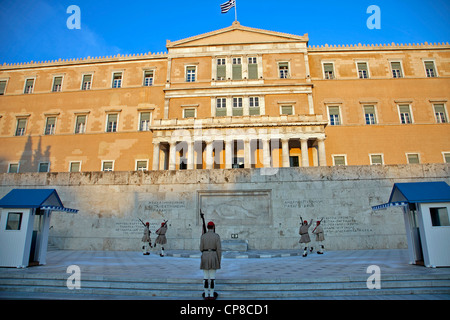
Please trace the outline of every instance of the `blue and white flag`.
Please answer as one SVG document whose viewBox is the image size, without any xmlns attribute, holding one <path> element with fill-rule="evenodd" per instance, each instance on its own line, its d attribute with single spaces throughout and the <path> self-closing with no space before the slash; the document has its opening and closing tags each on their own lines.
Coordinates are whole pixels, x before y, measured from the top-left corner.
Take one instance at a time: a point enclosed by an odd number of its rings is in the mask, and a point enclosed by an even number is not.
<svg viewBox="0 0 450 320">
<path fill-rule="evenodd" d="M 227 2 L 220 5 L 221 9 L 221 13 L 227 13 L 231 8 L 235 7 L 236 2 L 234 1 L 236 0 L 231 0 L 227 1 Z"/>
</svg>

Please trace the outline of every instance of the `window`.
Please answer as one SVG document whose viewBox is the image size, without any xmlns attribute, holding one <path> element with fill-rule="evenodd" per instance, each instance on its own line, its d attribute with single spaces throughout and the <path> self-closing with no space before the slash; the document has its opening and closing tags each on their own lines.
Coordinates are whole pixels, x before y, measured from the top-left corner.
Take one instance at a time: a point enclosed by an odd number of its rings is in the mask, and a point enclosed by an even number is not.
<svg viewBox="0 0 450 320">
<path fill-rule="evenodd" d="M 87 115 L 78 115 L 76 116 L 75 133 L 78 134 L 85 133 L 86 129 L 86 125 Z"/>
<path fill-rule="evenodd" d="M 399 62 L 391 62 L 391 66 L 392 74 L 393 78 L 402 78 L 403 76 L 401 65 L 401 63 Z"/>
<path fill-rule="evenodd" d="M 285 106 L 281 106 L 281 115 L 293 115 L 293 107 L 290 105 L 283 105 Z"/>
<path fill-rule="evenodd" d="M 226 108 L 226 98 L 217 98 L 216 101 L 216 116 L 226 116 L 227 113 Z"/>
<path fill-rule="evenodd" d="M 365 123 L 368 125 L 376 124 L 376 120 L 375 107 L 374 105 L 365 105 L 364 107 Z"/>
<path fill-rule="evenodd" d="M 52 92 L 61 92 L 62 88 L 62 83 L 63 77 L 61 76 L 57 76 L 53 78 L 53 81 Z"/>
<path fill-rule="evenodd" d="M 257 58 L 255 57 L 249 57 L 248 60 L 248 79 L 258 79 L 258 69 Z"/>
<path fill-rule="evenodd" d="M 443 153 L 444 163 L 450 163 L 450 152 L 445 152 Z"/>
<path fill-rule="evenodd" d="M 382 165 L 383 163 L 383 156 L 380 154 L 372 154 L 371 156 L 370 154 L 370 159 L 371 165 Z"/>
<path fill-rule="evenodd" d="M 249 115 L 260 115 L 260 110 L 259 97 L 249 97 Z"/>
<path fill-rule="evenodd" d="M 112 88 L 121 88 L 122 86 L 122 72 L 114 72 L 113 75 Z"/>
<path fill-rule="evenodd" d="M 27 123 L 27 119 L 21 118 L 22 119 L 17 119 L 17 125 L 16 129 L 15 136 L 21 136 L 25 135 L 26 127 Z"/>
<path fill-rule="evenodd" d="M 148 131 L 150 130 L 151 116 L 151 112 L 141 112 L 140 115 L 139 130 L 142 131 Z"/>
<path fill-rule="evenodd" d="M 25 83 L 24 94 L 31 94 L 33 91 L 34 83 L 34 79 L 26 79 Z"/>
<path fill-rule="evenodd" d="M 243 98 L 241 97 L 233 97 L 233 106 L 232 115 L 235 116 L 242 116 L 243 114 Z"/>
<path fill-rule="evenodd" d="M 153 85 L 154 75 L 154 71 L 152 70 L 146 70 L 148 71 L 144 71 L 144 79 L 143 86 L 151 86 Z"/>
<path fill-rule="evenodd" d="M 437 77 L 436 69 L 435 66 L 434 61 L 424 61 L 425 69 L 427 78 L 428 77 Z"/>
<path fill-rule="evenodd" d="M 19 163 L 10 163 L 8 167 L 8 173 L 19 173 Z"/>
<path fill-rule="evenodd" d="M 420 163 L 419 159 L 419 155 L 417 154 L 407 154 L 407 158 L 408 164 L 418 164 Z"/>
<path fill-rule="evenodd" d="M 6 90 L 7 81 L 5 80 L 0 80 L 0 95 L 4 95 Z"/>
<path fill-rule="evenodd" d="M 279 71 L 279 75 L 280 79 L 287 79 L 289 76 L 289 63 L 287 62 L 280 62 L 278 65 Z"/>
<path fill-rule="evenodd" d="M 434 109 L 437 123 L 447 123 L 447 119 L 445 110 L 444 105 L 445 104 L 434 104 Z"/>
<path fill-rule="evenodd" d="M 136 171 L 147 171 L 148 169 L 147 170 L 148 164 L 148 160 L 137 160 L 136 163 Z"/>
<path fill-rule="evenodd" d="M 334 79 L 334 67 L 333 63 L 323 63 L 324 74 L 324 78 L 327 79 Z"/>
<path fill-rule="evenodd" d="M 57 117 L 47 117 L 46 121 L 46 125 L 44 134 L 47 135 L 51 135 L 55 134 L 56 118 Z"/>
<path fill-rule="evenodd" d="M 242 59 L 240 58 L 232 58 L 232 80 L 242 80 Z"/>
<path fill-rule="evenodd" d="M 224 58 L 218 58 L 217 61 L 217 80 L 221 81 L 226 80 L 226 59 Z"/>
<path fill-rule="evenodd" d="M 368 69 L 367 63 L 365 62 L 359 62 L 357 63 L 358 73 L 358 77 L 361 79 L 365 79 L 369 78 Z"/>
<path fill-rule="evenodd" d="M 6 227 L 6 230 L 19 230 L 21 229 L 22 215 L 24 213 L 14 212 L 8 212 Z"/>
<path fill-rule="evenodd" d="M 195 82 L 196 80 L 196 67 L 194 66 L 187 66 L 186 69 L 186 82 Z"/>
<path fill-rule="evenodd" d="M 410 105 L 409 104 L 405 104 L 403 105 L 399 105 L 399 108 L 400 120 L 402 124 L 408 124 L 412 123 L 412 121 L 410 109 Z"/>
<path fill-rule="evenodd" d="M 102 161 L 102 171 L 113 171 L 114 169 L 114 161 Z"/>
<path fill-rule="evenodd" d="M 290 167 L 299 167 L 299 157 L 297 156 L 289 156 L 289 159 Z"/>
<path fill-rule="evenodd" d="M 440 208 L 430 208 L 430 214 L 431 218 L 432 226 L 450 226 L 450 224 L 448 212 L 446 207 L 442 207 Z"/>
<path fill-rule="evenodd" d="M 114 113 L 107 115 L 107 123 L 106 132 L 117 132 L 118 116 L 118 114 Z"/>
<path fill-rule="evenodd" d="M 47 162 L 41 162 L 43 163 L 39 163 L 38 172 L 49 172 L 50 164 Z"/>
<path fill-rule="evenodd" d="M 342 124 L 340 122 L 339 107 L 337 106 L 330 106 L 329 108 L 328 106 L 329 116 L 330 117 L 329 119 L 330 125 L 338 125 Z"/>
<path fill-rule="evenodd" d="M 346 156 L 344 155 L 334 155 L 333 158 L 333 162 L 335 166 L 347 165 L 346 164 Z"/>
<path fill-rule="evenodd" d="M 82 82 L 81 90 L 89 90 L 91 89 L 92 79 L 92 74 L 85 74 L 87 75 L 83 75 Z"/>
<path fill-rule="evenodd" d="M 196 114 L 196 109 L 194 108 L 187 108 L 183 110 L 183 118 L 195 118 Z"/>
<path fill-rule="evenodd" d="M 69 167 L 69 172 L 80 172 L 81 170 L 81 162 L 70 162 Z"/>
</svg>

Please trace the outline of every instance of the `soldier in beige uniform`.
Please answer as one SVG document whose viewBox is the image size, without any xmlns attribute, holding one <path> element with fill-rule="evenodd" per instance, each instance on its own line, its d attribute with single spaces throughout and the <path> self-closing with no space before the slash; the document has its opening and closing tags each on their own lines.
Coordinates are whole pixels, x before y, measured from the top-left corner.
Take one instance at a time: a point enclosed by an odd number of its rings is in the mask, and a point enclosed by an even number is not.
<svg viewBox="0 0 450 320">
<path fill-rule="evenodd" d="M 316 235 L 316 239 L 315 237 L 316 242 L 318 242 L 318 246 L 320 246 L 320 248 L 318 252 L 317 250 L 317 254 L 323 254 L 324 247 L 323 244 L 322 244 L 325 239 L 324 236 L 324 232 L 323 228 L 320 223 L 322 222 L 318 221 L 317 220 L 317 225 L 313 231 L 311 232 Z"/>
<path fill-rule="evenodd" d="M 214 292 L 215 282 L 215 278 L 216 270 L 221 268 L 221 243 L 220 236 L 214 231 L 215 227 L 214 222 L 209 222 L 207 225 L 207 232 L 201 236 L 200 247 L 200 251 L 202 252 L 200 268 L 204 273 L 204 298 L 209 300 L 217 298 L 217 293 Z"/>
<path fill-rule="evenodd" d="M 155 240 L 155 248 L 158 244 L 159 245 L 161 246 L 160 255 L 162 257 L 164 257 L 164 246 L 167 242 L 166 234 L 167 230 L 167 221 L 166 221 L 162 223 L 160 228 L 156 231 L 157 237 Z"/>
<path fill-rule="evenodd" d="M 151 231 L 149 229 L 149 222 L 146 222 L 145 224 L 144 233 L 142 239 L 141 238 L 142 243 L 143 255 L 150 255 L 151 241 L 150 235 Z"/>
<path fill-rule="evenodd" d="M 299 241 L 299 243 L 303 243 L 305 244 L 304 251 L 302 256 L 305 257 L 307 256 L 307 249 L 308 243 L 310 243 L 311 242 L 308 229 L 311 225 L 313 221 L 312 218 L 309 224 L 308 224 L 306 220 L 304 221 L 299 230 L 299 233 L 301 237 Z M 311 253 L 313 249 L 311 246 Z"/>
</svg>

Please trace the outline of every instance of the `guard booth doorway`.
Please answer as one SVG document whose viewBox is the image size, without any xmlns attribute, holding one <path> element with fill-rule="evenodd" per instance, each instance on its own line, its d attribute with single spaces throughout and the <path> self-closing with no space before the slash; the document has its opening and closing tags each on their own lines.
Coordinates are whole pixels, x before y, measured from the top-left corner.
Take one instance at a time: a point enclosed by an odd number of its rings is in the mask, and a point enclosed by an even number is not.
<svg viewBox="0 0 450 320">
<path fill-rule="evenodd" d="M 417 207 L 415 203 L 410 203 L 409 205 L 404 207 L 406 217 L 408 217 L 409 221 L 411 236 L 412 243 L 413 247 L 413 255 L 415 259 L 415 264 L 418 265 L 424 266 L 423 250 L 421 241 L 420 228 L 418 222 L 418 218 Z"/>
</svg>

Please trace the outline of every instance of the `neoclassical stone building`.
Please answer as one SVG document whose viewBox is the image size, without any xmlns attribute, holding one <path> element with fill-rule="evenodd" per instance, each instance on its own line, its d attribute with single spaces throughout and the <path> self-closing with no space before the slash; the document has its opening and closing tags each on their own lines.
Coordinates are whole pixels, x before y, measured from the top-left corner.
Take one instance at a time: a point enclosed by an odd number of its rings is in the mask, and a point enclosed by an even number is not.
<svg viewBox="0 0 450 320">
<path fill-rule="evenodd" d="M 450 126 L 448 122 L 448 102 L 450 90 L 450 45 L 446 44 L 416 44 L 308 46 L 308 35 L 294 35 L 245 27 L 235 21 L 230 27 L 177 41 L 166 41 L 167 53 L 126 55 L 3 65 L 0 69 L 0 172 L 62 172 L 209 169 L 425 163 L 450 163 Z"/>
</svg>

